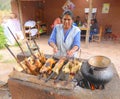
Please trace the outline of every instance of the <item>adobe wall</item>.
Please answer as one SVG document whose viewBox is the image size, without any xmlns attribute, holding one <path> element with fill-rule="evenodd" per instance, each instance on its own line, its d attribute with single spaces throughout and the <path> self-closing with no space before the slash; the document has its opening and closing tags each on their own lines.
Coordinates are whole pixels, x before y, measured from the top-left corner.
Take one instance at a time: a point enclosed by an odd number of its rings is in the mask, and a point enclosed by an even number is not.
<svg viewBox="0 0 120 99">
<path fill-rule="evenodd" d="M 120 29 L 119 30 L 120 18 L 119 20 L 120 14 L 120 1 L 118 0 L 93 0 L 93 8 L 97 8 L 97 16 L 96 16 L 99 23 L 101 25 L 104 27 L 106 23 L 107 24 L 112 24 L 112 26 L 113 32 L 118 33 Z M 65 0 L 52 0 L 52 3 L 50 0 L 46 0 L 45 7 L 45 20 L 49 23 L 47 24 L 51 24 L 55 18 L 56 17 L 60 15 L 61 15 L 62 11 L 63 13 L 62 7 L 65 2 Z M 84 12 L 84 8 L 90 7 L 89 6 L 88 2 L 85 1 L 87 0 L 71 0 L 75 5 L 75 9 L 73 11 L 75 16 L 79 15 L 80 16 L 82 20 L 84 20 L 84 16 L 85 16 Z M 102 7 L 103 3 L 110 3 L 110 9 L 108 14 L 103 14 L 102 11 Z"/>
<path fill-rule="evenodd" d="M 104 27 L 106 23 L 107 24 L 112 24 L 112 26 L 113 32 L 117 33 L 119 32 L 119 28 L 120 20 L 119 21 L 120 13 L 120 1 L 118 0 L 93 0 L 93 8 L 97 8 L 97 16 L 96 16 L 99 23 L 101 25 Z M 40 15 L 41 19 L 42 20 L 46 22 L 49 28 L 50 31 L 50 26 L 56 17 L 57 17 L 63 13 L 63 11 L 62 7 L 66 1 L 64 0 L 45 0 L 45 2 L 43 4 L 44 9 L 42 9 L 42 15 Z M 33 2 L 24 2 L 22 1 L 21 3 L 22 7 L 21 7 L 23 15 L 22 14 L 23 18 L 23 23 L 29 19 L 33 19 L 36 20 L 36 17 L 38 9 L 39 9 L 37 5 L 38 2 L 36 2 L 36 3 L 32 1 Z M 79 15 L 80 16 L 82 20 L 84 20 L 84 16 L 85 16 L 84 12 L 84 8 L 88 8 L 89 7 L 89 3 L 85 0 L 71 0 L 75 5 L 75 10 L 74 8 L 73 12 L 75 16 Z M 108 14 L 104 14 L 102 13 L 102 9 L 103 3 L 110 3 L 110 9 Z M 18 13 L 16 4 L 14 3 L 16 2 L 12 3 L 12 8 L 13 12 Z M 15 0 L 11 0 L 13 1 Z"/>
</svg>

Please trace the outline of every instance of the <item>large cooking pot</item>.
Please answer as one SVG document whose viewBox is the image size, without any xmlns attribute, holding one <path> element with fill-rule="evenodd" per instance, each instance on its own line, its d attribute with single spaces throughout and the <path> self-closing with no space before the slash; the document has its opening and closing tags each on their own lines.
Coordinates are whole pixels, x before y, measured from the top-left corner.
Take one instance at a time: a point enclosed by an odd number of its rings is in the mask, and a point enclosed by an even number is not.
<svg viewBox="0 0 120 99">
<path fill-rule="evenodd" d="M 108 82 L 112 79 L 113 75 L 112 64 L 110 59 L 104 56 L 95 56 L 93 57 L 92 57 L 85 62 L 83 64 L 81 68 L 81 71 L 84 77 L 84 78 L 93 83 L 100 84 L 104 84 Z"/>
<path fill-rule="evenodd" d="M 92 67 L 90 68 L 97 69 L 102 69 L 107 67 L 110 66 L 111 62 L 112 61 L 108 58 L 104 56 L 94 56 L 88 59 L 88 65 Z"/>
</svg>

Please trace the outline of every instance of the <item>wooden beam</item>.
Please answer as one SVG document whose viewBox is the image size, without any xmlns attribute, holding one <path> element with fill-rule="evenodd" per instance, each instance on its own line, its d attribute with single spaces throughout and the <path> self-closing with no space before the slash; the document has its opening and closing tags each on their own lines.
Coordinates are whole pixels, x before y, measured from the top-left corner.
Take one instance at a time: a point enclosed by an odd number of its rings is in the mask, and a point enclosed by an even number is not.
<svg viewBox="0 0 120 99">
<path fill-rule="evenodd" d="M 87 24 L 88 22 L 88 29 L 86 33 L 86 45 L 88 48 L 89 41 L 90 29 L 90 25 L 92 12 L 92 4 L 93 0 L 89 0 L 88 3 L 89 1 L 89 10 Z"/>
<path fill-rule="evenodd" d="M 19 0 L 22 1 L 45 1 L 43 0 Z"/>
<path fill-rule="evenodd" d="M 16 0 L 18 7 L 19 16 L 21 25 L 22 31 L 24 35 L 25 38 L 24 28 L 23 26 L 23 22 L 22 11 L 21 4 L 21 0 Z"/>
</svg>

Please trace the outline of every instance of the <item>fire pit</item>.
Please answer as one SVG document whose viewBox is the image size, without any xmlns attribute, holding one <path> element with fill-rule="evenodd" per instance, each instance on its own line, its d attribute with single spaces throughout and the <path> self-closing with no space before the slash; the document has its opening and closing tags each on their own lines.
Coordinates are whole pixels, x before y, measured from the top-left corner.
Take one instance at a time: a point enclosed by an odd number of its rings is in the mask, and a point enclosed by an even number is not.
<svg viewBox="0 0 120 99">
<path fill-rule="evenodd" d="M 92 89 L 98 88 L 103 89 L 105 84 L 109 82 L 112 78 L 113 76 L 113 72 L 112 68 L 111 64 L 112 66 L 110 59 L 104 56 L 95 56 L 91 58 L 87 61 L 85 62 L 84 62 L 81 68 L 81 71 L 84 78 L 83 81 L 82 81 L 79 83 L 81 87 L 83 84 L 84 82 L 86 86 Z"/>
<path fill-rule="evenodd" d="M 8 79 L 8 86 L 10 90 L 11 96 L 12 94 L 12 99 L 89 99 L 119 99 L 120 91 L 120 80 L 116 71 L 113 64 L 112 66 L 111 64 L 114 73 L 113 78 L 109 83 L 105 85 L 105 90 L 93 90 L 95 91 L 88 90 L 84 88 L 82 88 L 78 86 L 74 86 L 74 88 L 72 89 L 67 89 L 68 85 L 67 84 L 65 89 L 63 85 L 62 88 L 56 88 L 54 83 L 50 87 L 50 82 L 46 83 L 45 84 L 49 84 L 47 85 L 49 86 L 44 85 L 43 81 L 42 83 L 37 77 L 33 75 L 29 75 L 24 73 L 19 72 L 15 72 L 12 76 L 11 74 L 9 81 Z M 60 87 L 60 85 L 58 84 L 56 85 Z M 69 84 L 70 86 L 70 83 Z"/>
</svg>

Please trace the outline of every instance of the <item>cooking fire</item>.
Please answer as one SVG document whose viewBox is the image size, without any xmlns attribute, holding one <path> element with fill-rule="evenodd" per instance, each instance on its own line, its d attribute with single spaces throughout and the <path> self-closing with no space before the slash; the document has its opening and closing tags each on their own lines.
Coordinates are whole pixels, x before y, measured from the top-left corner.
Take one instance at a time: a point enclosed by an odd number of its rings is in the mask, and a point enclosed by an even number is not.
<svg viewBox="0 0 120 99">
<path fill-rule="evenodd" d="M 79 86 L 83 88 L 92 89 L 90 90 L 100 89 L 104 89 L 105 87 L 105 85 L 103 84 L 95 84 L 90 82 L 85 79 L 83 79 L 78 82 L 78 86 Z"/>
</svg>

